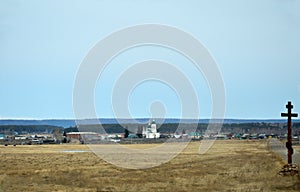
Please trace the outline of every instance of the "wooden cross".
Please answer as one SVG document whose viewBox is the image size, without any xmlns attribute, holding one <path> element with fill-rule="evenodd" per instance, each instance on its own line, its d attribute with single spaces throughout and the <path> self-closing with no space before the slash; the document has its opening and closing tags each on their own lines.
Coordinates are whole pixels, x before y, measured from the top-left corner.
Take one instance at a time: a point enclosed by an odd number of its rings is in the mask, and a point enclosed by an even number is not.
<svg viewBox="0 0 300 192">
<path fill-rule="evenodd" d="M 292 117 L 298 117 L 298 114 L 296 113 L 292 113 L 293 106 L 290 101 L 289 101 L 287 105 L 286 106 L 286 107 L 288 111 L 287 113 L 281 113 L 281 117 L 288 117 L 287 128 L 288 126 L 288 135 L 287 139 L 286 146 L 288 150 L 288 164 L 292 164 L 292 157 L 293 153 L 292 142 L 292 133 L 291 126 L 292 122 L 291 121 Z"/>
</svg>

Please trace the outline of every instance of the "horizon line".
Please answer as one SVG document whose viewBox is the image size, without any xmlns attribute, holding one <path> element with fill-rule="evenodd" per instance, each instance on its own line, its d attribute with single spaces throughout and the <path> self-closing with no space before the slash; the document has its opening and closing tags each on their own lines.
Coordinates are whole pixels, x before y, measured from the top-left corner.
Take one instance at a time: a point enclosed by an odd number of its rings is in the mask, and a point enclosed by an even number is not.
<svg viewBox="0 0 300 192">
<path fill-rule="evenodd" d="M 123 117 L 119 118 L 108 117 L 94 118 L 84 118 L 80 119 L 72 118 L 26 118 L 28 117 L 22 118 L 7 118 L 3 117 L 2 119 L 0 116 L 0 120 L 35 120 L 39 121 L 46 120 L 86 120 L 105 119 L 173 119 L 192 120 L 222 120 L 220 119 L 227 120 L 284 120 L 286 119 L 281 117 L 275 118 L 236 118 L 197 118 L 186 118 L 172 117 L 164 118 L 158 117 L 154 118 L 150 117 L 146 117 L 128 118 Z"/>
</svg>

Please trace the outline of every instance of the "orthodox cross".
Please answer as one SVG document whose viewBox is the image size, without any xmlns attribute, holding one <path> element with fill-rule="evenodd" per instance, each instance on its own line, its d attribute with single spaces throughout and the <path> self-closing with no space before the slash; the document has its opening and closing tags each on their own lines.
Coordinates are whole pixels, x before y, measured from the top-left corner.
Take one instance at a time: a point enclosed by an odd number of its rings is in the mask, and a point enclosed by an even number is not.
<svg viewBox="0 0 300 192">
<path fill-rule="evenodd" d="M 292 164 L 292 157 L 293 153 L 292 142 L 292 131 L 291 127 L 292 121 L 292 117 L 298 117 L 298 114 L 296 113 L 292 113 L 293 106 L 290 101 L 289 101 L 287 105 L 286 106 L 286 107 L 288 111 L 287 113 L 281 113 L 281 117 L 288 117 L 287 128 L 288 126 L 288 135 L 287 139 L 286 146 L 288 150 L 288 164 Z"/>
</svg>

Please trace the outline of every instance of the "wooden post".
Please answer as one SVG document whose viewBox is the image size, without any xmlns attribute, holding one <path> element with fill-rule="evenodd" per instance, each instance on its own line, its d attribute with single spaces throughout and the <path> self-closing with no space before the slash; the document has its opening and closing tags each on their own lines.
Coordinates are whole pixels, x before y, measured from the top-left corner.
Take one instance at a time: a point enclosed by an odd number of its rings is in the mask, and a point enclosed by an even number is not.
<svg viewBox="0 0 300 192">
<path fill-rule="evenodd" d="M 286 106 L 286 107 L 288 111 L 287 113 L 281 113 L 281 117 L 288 117 L 287 128 L 288 126 L 288 135 L 286 145 L 288 152 L 288 164 L 292 164 L 292 157 L 293 153 L 292 142 L 292 131 L 291 127 L 292 123 L 292 117 L 298 117 L 298 114 L 296 113 L 292 113 L 293 106 L 290 101 L 289 101 L 287 105 Z"/>
</svg>

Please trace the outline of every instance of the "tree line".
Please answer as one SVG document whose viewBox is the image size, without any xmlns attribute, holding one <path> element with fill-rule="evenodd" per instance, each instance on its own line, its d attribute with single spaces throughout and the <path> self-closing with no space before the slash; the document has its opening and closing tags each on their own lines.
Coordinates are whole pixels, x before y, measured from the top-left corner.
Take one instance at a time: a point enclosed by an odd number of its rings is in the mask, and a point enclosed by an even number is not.
<svg viewBox="0 0 300 192">
<path fill-rule="evenodd" d="M 79 128 L 76 126 L 65 128 L 57 126 L 45 125 L 0 125 L 0 133 L 5 134 L 14 134 L 14 132 L 18 132 L 19 134 L 26 133 L 53 133 L 54 130 L 67 133 L 72 132 L 84 131 L 93 132 L 99 132 L 99 125 L 80 125 Z M 269 132 L 279 132 L 284 133 L 286 130 L 286 123 L 234 123 L 230 124 L 223 124 L 222 127 L 221 132 L 248 133 L 254 132 L 258 133 Z M 180 133 L 185 132 L 185 133 L 192 132 L 204 133 L 207 128 L 208 124 L 204 123 L 194 124 L 184 124 L 172 123 L 165 124 L 157 124 L 158 132 L 165 134 L 173 134 L 176 132 Z M 136 124 L 101 124 L 107 134 L 121 133 L 125 133 L 126 128 L 128 130 L 127 134 L 131 133 L 141 135 L 143 126 L 145 127 L 148 125 Z M 298 134 L 300 131 L 300 123 L 293 123 L 293 130 L 294 134 Z"/>
</svg>

